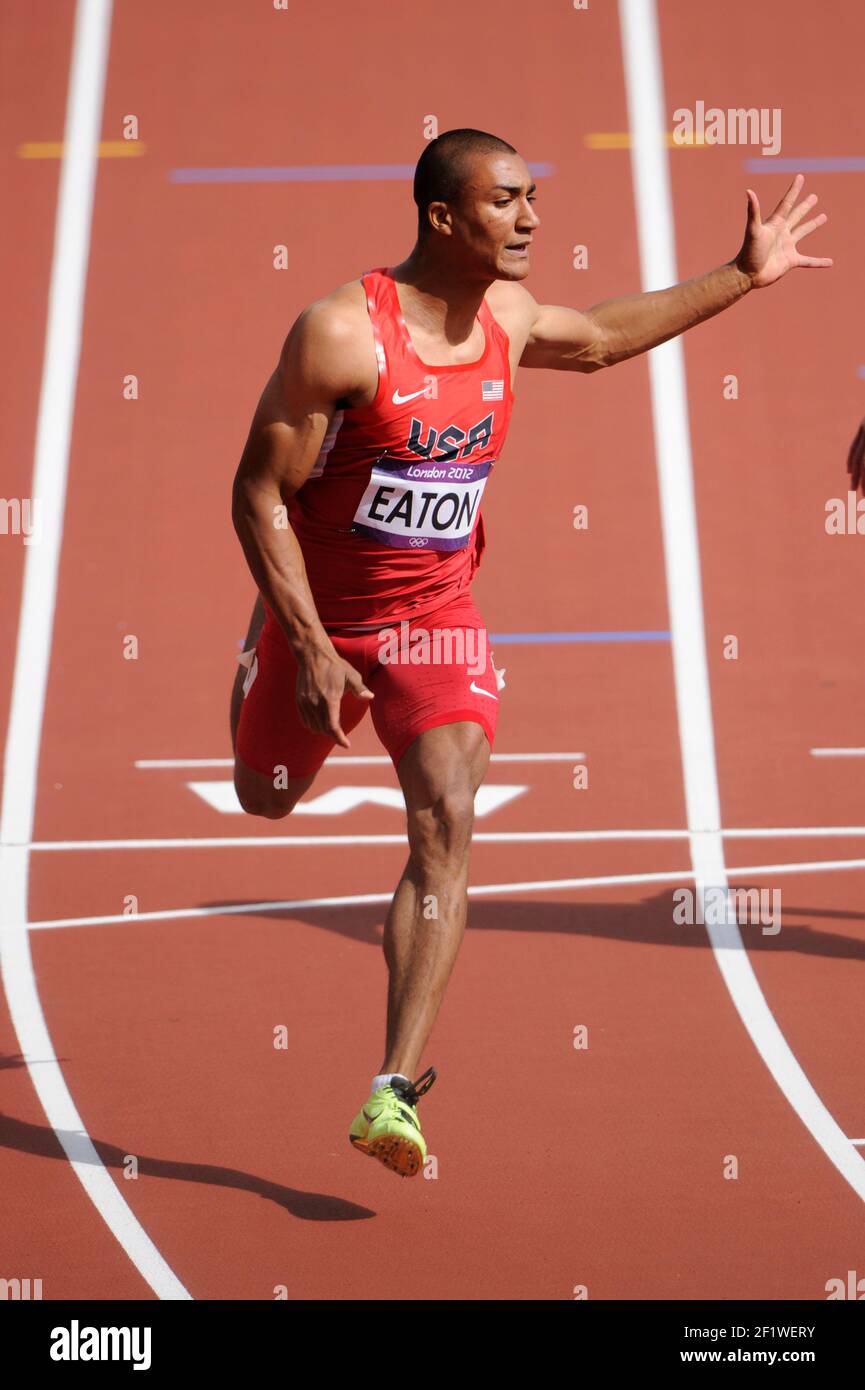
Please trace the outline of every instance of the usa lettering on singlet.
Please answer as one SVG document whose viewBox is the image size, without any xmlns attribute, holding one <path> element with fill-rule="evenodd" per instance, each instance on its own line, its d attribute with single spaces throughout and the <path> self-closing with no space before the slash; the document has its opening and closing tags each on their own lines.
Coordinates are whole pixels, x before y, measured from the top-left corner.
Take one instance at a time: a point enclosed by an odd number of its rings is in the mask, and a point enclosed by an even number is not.
<svg viewBox="0 0 865 1390">
<path fill-rule="evenodd" d="M 480 562 L 485 540 L 481 506 L 486 485 L 506 439 L 513 401 L 507 335 L 483 300 L 477 317 L 484 330 L 484 349 L 477 361 L 449 366 L 428 365 L 418 357 L 403 317 L 395 283 L 389 269 L 379 268 L 362 276 L 378 364 L 378 390 L 368 406 L 337 410 L 309 479 L 293 497 L 289 515 L 302 550 L 310 586 L 320 617 L 326 626 L 370 626 L 435 608 L 467 588 Z"/>
</svg>

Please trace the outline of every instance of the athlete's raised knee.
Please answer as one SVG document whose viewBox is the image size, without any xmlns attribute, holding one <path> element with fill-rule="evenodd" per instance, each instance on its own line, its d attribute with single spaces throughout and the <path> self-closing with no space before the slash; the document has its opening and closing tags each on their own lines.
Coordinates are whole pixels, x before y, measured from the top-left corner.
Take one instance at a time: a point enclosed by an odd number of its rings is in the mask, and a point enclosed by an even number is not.
<svg viewBox="0 0 865 1390">
<path fill-rule="evenodd" d="M 249 815 L 275 820 L 281 819 L 289 815 L 294 805 L 270 800 L 246 793 L 242 795 L 238 794 L 238 799 L 244 812 Z"/>
<path fill-rule="evenodd" d="M 239 786 L 235 783 L 235 788 L 240 806 L 246 814 L 273 820 L 283 818 L 289 814 L 295 803 L 286 801 L 284 793 L 280 794 L 273 791 L 269 793 L 247 786 Z"/>
<path fill-rule="evenodd" d="M 277 786 L 274 781 L 265 774 L 256 772 L 238 760 L 235 767 L 234 786 L 239 803 L 244 812 L 250 815 L 273 820 L 281 819 L 289 815 L 314 780 L 315 772 L 302 777 L 288 779 L 284 786 Z"/>
</svg>

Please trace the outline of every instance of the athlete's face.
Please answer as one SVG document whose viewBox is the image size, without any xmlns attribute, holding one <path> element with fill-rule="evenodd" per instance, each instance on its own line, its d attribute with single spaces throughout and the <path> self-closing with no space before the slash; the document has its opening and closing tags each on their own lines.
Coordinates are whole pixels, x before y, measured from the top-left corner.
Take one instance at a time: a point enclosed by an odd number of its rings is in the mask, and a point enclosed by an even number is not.
<svg viewBox="0 0 865 1390">
<path fill-rule="evenodd" d="M 454 234 L 458 237 L 468 258 L 492 273 L 496 278 L 516 281 L 524 279 L 529 274 L 529 243 L 540 221 L 534 209 L 535 184 L 524 161 L 519 155 L 477 155 L 470 164 L 458 204 L 451 208 Z"/>
</svg>

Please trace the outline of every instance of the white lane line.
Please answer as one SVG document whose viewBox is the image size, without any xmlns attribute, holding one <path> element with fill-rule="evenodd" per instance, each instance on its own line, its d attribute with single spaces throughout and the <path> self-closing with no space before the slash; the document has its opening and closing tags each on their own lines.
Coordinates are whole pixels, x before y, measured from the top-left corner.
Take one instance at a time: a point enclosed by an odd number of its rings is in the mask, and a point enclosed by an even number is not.
<svg viewBox="0 0 865 1390">
<path fill-rule="evenodd" d="M 54 1051 L 40 1001 L 31 956 L 27 925 L 28 843 L 32 837 L 39 752 L 52 637 L 72 423 L 77 380 L 94 189 L 112 9 L 111 0 L 77 0 L 50 285 L 45 350 L 37 426 L 33 486 L 44 528 L 40 542 L 27 548 L 4 767 L 3 798 L 0 813 L 0 970 L 19 1046 L 46 1117 L 91 1201 L 143 1278 L 164 1299 L 191 1298 L 140 1225 L 101 1160 L 78 1113 Z"/>
<path fill-rule="evenodd" d="M 815 827 L 736 828 L 722 829 L 719 833 L 725 838 L 738 838 L 742 839 L 759 838 L 792 838 L 853 837 L 865 835 L 865 826 L 819 826 Z"/>
<path fill-rule="evenodd" d="M 109 840 L 57 841 L 33 842 L 29 848 L 41 851 L 111 850 L 133 849 L 235 847 L 306 847 L 394 845 L 407 846 L 406 834 L 400 833 L 273 836 L 254 836 Z M 609 831 L 491 832 L 477 832 L 472 835 L 472 843 L 538 843 L 661 840 L 688 839 L 686 830 L 646 831 Z"/>
<path fill-rule="evenodd" d="M 342 834 L 324 835 L 171 837 L 115 839 L 66 840 L 30 842 L 29 849 L 40 852 L 60 852 L 110 850 L 288 847 L 330 847 L 388 845 L 406 845 L 405 833 L 381 833 L 377 834 Z M 472 843 L 629 842 L 683 840 L 692 838 L 686 829 L 614 829 L 589 831 L 479 832 L 472 836 Z M 821 827 L 733 828 L 720 831 L 725 839 L 762 839 L 852 837 L 865 835 L 864 826 Z"/>
<path fill-rule="evenodd" d="M 134 768 L 149 770 L 159 769 L 232 768 L 235 760 L 228 758 L 187 759 L 140 759 L 135 761 Z M 492 753 L 491 762 L 565 762 L 587 758 L 585 750 L 576 752 L 524 753 Z M 338 765 L 391 765 L 391 759 L 386 755 L 332 755 L 325 766 L 329 770 Z M 865 748 L 811 748 L 809 753 L 815 757 L 865 757 Z"/>
<path fill-rule="evenodd" d="M 393 890 L 383 893 L 361 894 L 237 904 L 217 904 L 212 906 L 77 918 L 53 919 L 31 924 L 31 930 L 81 926 L 119 924 L 134 925 L 140 922 L 202 918 L 214 916 L 253 914 L 269 911 L 382 904 L 391 903 Z M 545 880 L 468 886 L 469 897 L 526 892 L 557 891 L 566 889 L 653 883 L 676 883 L 692 880 L 693 874 L 683 868 L 679 871 Z"/>
<path fill-rule="evenodd" d="M 694 833 L 690 843 L 698 896 L 709 886 L 724 887 L 726 876 L 720 812 L 701 589 L 701 578 L 682 342 L 676 337 L 648 353 L 655 444 L 660 494 L 677 706 L 688 824 Z M 643 288 L 650 291 L 677 282 L 673 211 L 666 144 L 664 92 L 655 0 L 618 0 L 630 130 L 634 133 L 630 155 L 635 195 Z M 865 1202 L 865 1164 L 814 1090 L 780 1030 L 760 988 L 736 925 L 706 925 L 718 967 L 747 1031 L 783 1093 L 819 1145 L 860 1198 Z"/>
<path fill-rule="evenodd" d="M 204 759 L 139 759 L 133 765 L 138 769 L 149 769 L 230 768 L 234 767 L 234 760 L 226 758 Z M 586 752 L 497 753 L 491 754 L 491 762 L 567 762 L 586 758 Z M 345 765 L 392 765 L 389 755 L 331 755 L 325 765 L 327 771 Z"/>
<path fill-rule="evenodd" d="M 726 870 L 727 877 L 740 878 L 746 874 L 779 875 L 826 871 L 858 870 L 865 867 L 865 859 L 850 859 L 848 860 L 826 860 L 790 863 L 780 863 L 756 865 L 745 868 L 733 866 L 728 866 Z"/>
<path fill-rule="evenodd" d="M 140 922 L 191 919 L 300 908 L 338 907 L 391 902 L 393 896 L 391 892 L 275 901 L 220 904 L 209 906 L 45 920 L 30 923 L 30 930 L 113 924 L 135 925 Z M 682 870 L 541 880 L 469 886 L 468 896 L 506 895 L 515 893 L 570 890 L 599 887 L 661 883 L 681 884 L 695 879 L 694 870 Z M 760 886 L 756 876 L 781 876 L 792 873 L 814 872 L 825 869 L 865 869 L 865 859 L 849 861 L 752 865 L 728 868 L 728 879 L 750 878 L 752 887 Z"/>
</svg>

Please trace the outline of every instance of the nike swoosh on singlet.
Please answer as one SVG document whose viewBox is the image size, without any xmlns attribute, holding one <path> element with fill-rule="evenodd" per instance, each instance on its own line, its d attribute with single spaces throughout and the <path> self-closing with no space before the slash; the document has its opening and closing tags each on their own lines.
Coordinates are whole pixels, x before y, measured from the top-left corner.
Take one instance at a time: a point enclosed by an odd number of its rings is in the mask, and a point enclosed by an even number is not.
<svg viewBox="0 0 865 1390">
<path fill-rule="evenodd" d="M 487 696 L 497 701 L 498 697 L 476 685 L 474 681 L 472 681 L 470 688 L 473 692 Z"/>
<path fill-rule="evenodd" d="M 405 395 L 401 395 L 398 387 L 394 392 L 392 398 L 392 403 L 397 404 L 404 403 L 424 394 L 427 388 L 425 387 L 418 391 Z"/>
</svg>

